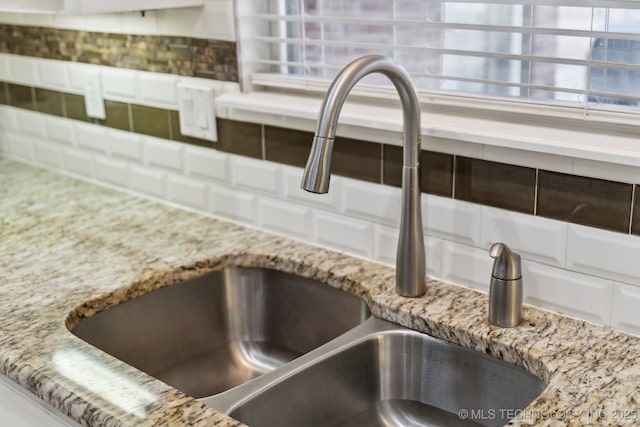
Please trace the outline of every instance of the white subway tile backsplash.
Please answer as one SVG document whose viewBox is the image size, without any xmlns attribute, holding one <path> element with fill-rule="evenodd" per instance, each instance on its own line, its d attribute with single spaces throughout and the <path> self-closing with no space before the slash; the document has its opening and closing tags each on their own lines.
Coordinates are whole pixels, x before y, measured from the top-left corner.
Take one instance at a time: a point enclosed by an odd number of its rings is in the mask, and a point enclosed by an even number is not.
<svg viewBox="0 0 640 427">
<path fill-rule="evenodd" d="M 73 149 L 64 149 L 63 152 L 65 168 L 68 171 L 86 177 L 94 177 L 94 162 L 93 155 L 86 152 Z"/>
<path fill-rule="evenodd" d="M 56 14 L 51 16 L 53 24 L 56 28 L 61 28 L 83 30 L 88 30 L 86 23 L 86 15 L 74 15 Z"/>
<path fill-rule="evenodd" d="M 567 231 L 567 223 L 535 216 L 489 207 L 482 207 L 481 240 L 481 247 L 488 248 L 494 243 L 499 242 L 507 244 L 511 249 L 518 253 L 524 258 L 555 266 L 564 266 L 565 262 Z"/>
<path fill-rule="evenodd" d="M 621 283 L 614 283 L 612 311 L 611 316 L 611 326 L 618 329 L 640 336 L 640 316 L 638 315 L 640 304 L 640 287 L 630 285 Z"/>
<path fill-rule="evenodd" d="M 611 312 L 612 294 L 613 283 L 609 280 L 572 272 L 529 261 L 522 261 L 524 302 L 530 304 L 555 311 L 604 325 L 608 325 Z"/>
<path fill-rule="evenodd" d="M 374 224 L 373 229 L 373 257 L 375 260 L 385 264 L 395 266 L 398 240 L 398 229 L 382 225 Z"/>
<path fill-rule="evenodd" d="M 181 176 L 173 175 L 169 175 L 167 181 L 167 198 L 171 201 L 180 203 L 197 209 L 204 210 L 207 202 L 206 199 L 207 187 L 203 182 Z"/>
<path fill-rule="evenodd" d="M 138 90 L 139 84 L 137 71 L 121 69 L 119 68 L 110 67 L 101 69 L 103 95 L 105 99 L 126 102 L 132 102 L 137 100 L 138 96 Z"/>
<path fill-rule="evenodd" d="M 234 189 L 230 189 L 219 186 L 211 185 L 209 192 L 211 199 L 210 209 L 212 213 L 234 220 L 244 223 L 253 224 L 257 223 L 257 197 L 250 193 L 241 192 Z"/>
<path fill-rule="evenodd" d="M 260 206 L 260 225 L 268 230 L 307 240 L 311 238 L 311 208 L 276 200 L 261 198 L 259 202 Z"/>
<path fill-rule="evenodd" d="M 185 155 L 186 165 L 186 173 L 193 176 L 198 176 L 213 179 L 222 182 L 226 182 L 227 178 L 227 164 L 229 155 L 211 149 L 200 147 L 186 147 Z"/>
<path fill-rule="evenodd" d="M 19 110 L 18 108 L 8 106 L 4 105 L 0 105 L 0 128 L 11 131 L 18 131 L 18 128 L 16 116 Z"/>
<path fill-rule="evenodd" d="M 11 57 L 13 56 L 6 54 L 0 54 L 0 80 L 9 80 L 11 79 L 9 63 Z M 7 21 L 3 21 L 1 22 L 5 22 Z"/>
<path fill-rule="evenodd" d="M 8 145 L 8 152 L 12 155 L 18 158 L 31 161 L 34 160 L 35 153 L 34 152 L 34 138 L 30 136 L 18 133 L 14 133 Z"/>
<path fill-rule="evenodd" d="M 373 242 L 374 259 L 382 263 L 395 267 L 399 230 L 396 228 L 389 227 L 382 225 L 374 224 L 373 230 L 374 236 Z M 425 236 L 426 268 L 426 272 L 429 277 L 442 277 L 442 240 L 439 238 Z"/>
<path fill-rule="evenodd" d="M 20 110 L 16 112 L 16 117 L 19 131 L 26 135 L 30 135 L 35 137 L 42 138 L 46 137 L 45 122 L 46 115 L 28 110 Z"/>
<path fill-rule="evenodd" d="M 238 156 L 234 156 L 231 160 L 231 174 L 232 184 L 249 190 L 255 190 L 277 195 L 280 190 L 280 168 L 277 164 Z"/>
<path fill-rule="evenodd" d="M 373 254 L 373 227 L 370 222 L 346 217 L 342 215 L 319 211 L 315 211 L 313 217 L 315 241 L 319 244 L 344 251 L 348 253 L 365 257 L 372 258 Z"/>
<path fill-rule="evenodd" d="M 286 199 L 297 202 L 302 202 L 306 204 L 313 204 L 334 210 L 338 209 L 342 183 L 342 179 L 334 175 L 331 179 L 330 191 L 325 194 L 310 193 L 302 189 L 301 186 L 303 171 L 301 168 L 288 167 L 284 166 L 283 168 L 284 190 L 284 195 Z"/>
<path fill-rule="evenodd" d="M 507 147 L 502 147 L 485 145 L 482 158 L 486 160 L 520 166 L 537 168 L 564 173 L 571 173 L 572 163 L 572 159 L 567 157 L 551 154 L 541 153 L 532 151 L 528 151 Z"/>
<path fill-rule="evenodd" d="M 35 153 L 35 160 L 39 163 L 44 165 L 50 167 L 61 169 L 63 168 L 63 162 L 62 149 L 46 142 L 47 141 L 38 141 L 34 143 Z"/>
<path fill-rule="evenodd" d="M 166 9 L 158 10 L 156 17 L 158 32 L 162 34 L 177 36 L 192 36 L 201 12 L 201 8 L 184 8 L 180 9 Z"/>
<path fill-rule="evenodd" d="M 446 241 L 442 241 L 442 279 L 453 283 L 462 285 L 488 292 L 493 264 L 493 260 L 489 255 L 488 251 L 474 247 L 454 242 Z"/>
<path fill-rule="evenodd" d="M 0 128 L 0 154 L 3 153 L 8 153 L 9 151 L 9 145 L 12 134 L 13 133 L 4 129 Z"/>
<path fill-rule="evenodd" d="M 636 166 L 623 165 L 584 159 L 574 159 L 573 162 L 572 174 L 622 182 L 634 184 L 638 181 L 638 177 L 640 173 L 640 168 Z"/>
<path fill-rule="evenodd" d="M 100 75 L 101 66 L 74 62 L 67 62 L 66 65 L 69 76 L 69 83 L 71 91 L 72 91 L 78 94 L 84 94 L 87 87 L 88 79 L 96 75 Z"/>
<path fill-rule="evenodd" d="M 12 82 L 30 86 L 34 86 L 37 85 L 37 77 L 35 64 L 35 60 L 29 57 L 16 55 L 13 55 L 9 62 L 10 78 Z"/>
<path fill-rule="evenodd" d="M 76 140 L 78 147 L 88 149 L 97 152 L 106 154 L 108 152 L 109 144 L 108 130 L 106 128 L 91 124 L 85 123 L 77 123 L 75 128 L 76 130 Z"/>
<path fill-rule="evenodd" d="M 144 12 L 144 15 L 138 12 L 129 12 L 121 14 L 122 24 L 122 31 L 126 34 L 145 34 L 152 35 L 159 34 L 158 29 L 158 25 L 156 17 L 158 11 L 148 10 Z"/>
<path fill-rule="evenodd" d="M 481 206 L 463 201 L 461 201 L 432 195 L 422 194 L 422 210 L 423 228 L 427 234 L 436 237 L 440 237 L 444 239 L 476 246 L 480 246 L 481 226 Z"/>
<path fill-rule="evenodd" d="M 62 61 L 58 61 L 42 59 L 37 59 L 36 63 L 38 82 L 38 86 L 60 91 L 68 91 L 70 87 L 69 82 L 69 77 L 66 64 Z"/>
<path fill-rule="evenodd" d="M 161 198 L 164 197 L 165 177 L 166 173 L 152 168 L 146 168 L 141 166 L 133 165 L 129 167 L 129 188 L 149 195 Z"/>
<path fill-rule="evenodd" d="M 143 148 L 142 137 L 141 135 L 129 132 L 109 130 L 108 135 L 109 147 L 111 154 L 120 157 L 141 162 L 143 154 Z"/>
<path fill-rule="evenodd" d="M 177 143 L 170 141 L 157 138 L 146 137 L 144 140 L 144 155 L 148 164 L 170 168 L 176 170 L 181 170 L 183 166 L 183 156 L 184 144 Z"/>
<path fill-rule="evenodd" d="M 426 265 L 426 269 L 427 275 L 431 278 L 441 278 L 443 274 L 442 272 L 443 244 L 443 240 L 435 237 L 425 236 Z"/>
<path fill-rule="evenodd" d="M 177 85 L 178 77 L 171 75 L 161 75 L 154 73 L 144 73 L 139 73 L 140 100 L 143 103 L 154 107 L 177 110 L 178 109 L 177 92 Z"/>
<path fill-rule="evenodd" d="M 352 179 L 343 178 L 341 196 L 342 209 L 345 214 L 372 220 L 376 222 L 393 226 L 399 226 L 400 222 L 401 198 L 401 189 L 389 186 L 375 185 Z"/>
<path fill-rule="evenodd" d="M 233 2 L 224 0 L 208 0 L 205 3 L 198 21 L 194 36 L 198 37 L 229 41 L 235 41 L 235 20 Z"/>
<path fill-rule="evenodd" d="M 120 13 L 104 13 L 106 14 L 86 15 L 85 18 L 85 25 L 93 31 L 97 32 L 118 33 L 122 33 L 122 21 Z"/>
<path fill-rule="evenodd" d="M 127 166 L 125 162 L 115 160 L 105 157 L 100 156 L 95 158 L 95 177 L 103 181 L 122 187 L 126 187 L 128 182 Z"/>
<path fill-rule="evenodd" d="M 568 224 L 567 258 L 566 269 L 589 274 L 600 277 L 613 279 L 640 286 L 640 237 L 602 230 L 573 224 Z"/>
<path fill-rule="evenodd" d="M 54 117 L 45 117 L 44 124 L 46 130 L 46 134 L 49 140 L 71 146 L 75 146 L 75 139 L 76 135 L 74 126 L 75 122 L 71 120 Z"/>
</svg>

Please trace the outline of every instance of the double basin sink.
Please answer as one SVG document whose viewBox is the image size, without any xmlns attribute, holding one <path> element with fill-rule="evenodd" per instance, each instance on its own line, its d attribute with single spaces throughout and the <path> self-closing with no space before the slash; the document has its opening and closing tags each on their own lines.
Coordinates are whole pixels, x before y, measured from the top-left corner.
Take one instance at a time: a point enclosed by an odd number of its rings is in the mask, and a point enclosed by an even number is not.
<svg viewBox="0 0 640 427">
<path fill-rule="evenodd" d="M 154 291 L 136 299 L 114 306 L 80 322 L 71 332 L 85 341 L 156 378 L 253 427 L 268 426 L 455 426 L 475 425 L 498 426 L 508 422 L 507 415 L 525 407 L 543 391 L 546 383 L 523 369 L 497 359 L 371 316 L 367 305 L 357 297 L 319 282 L 275 270 L 232 267 Z"/>
</svg>

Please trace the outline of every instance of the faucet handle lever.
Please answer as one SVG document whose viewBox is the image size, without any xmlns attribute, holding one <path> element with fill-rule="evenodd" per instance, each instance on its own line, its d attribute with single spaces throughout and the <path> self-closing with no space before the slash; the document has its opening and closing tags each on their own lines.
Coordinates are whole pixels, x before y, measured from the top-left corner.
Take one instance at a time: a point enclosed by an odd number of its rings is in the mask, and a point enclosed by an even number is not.
<svg viewBox="0 0 640 427">
<path fill-rule="evenodd" d="M 514 252 L 505 244 L 499 242 L 492 245 L 490 249 L 490 256 L 495 259 L 493 267 L 492 276 L 499 279 L 508 280 L 515 280 L 522 277 L 521 266 L 521 260 L 520 255 Z"/>
</svg>

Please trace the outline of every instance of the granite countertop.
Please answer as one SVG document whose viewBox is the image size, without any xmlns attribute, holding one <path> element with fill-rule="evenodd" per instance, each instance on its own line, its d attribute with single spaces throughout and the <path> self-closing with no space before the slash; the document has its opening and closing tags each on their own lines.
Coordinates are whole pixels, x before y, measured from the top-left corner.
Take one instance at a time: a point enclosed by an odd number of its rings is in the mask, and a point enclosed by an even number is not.
<svg viewBox="0 0 640 427">
<path fill-rule="evenodd" d="M 418 298 L 401 298 L 394 293 L 394 269 L 389 267 L 201 215 L 0 158 L 0 299 L 0 362 L 2 373 L 85 426 L 234 426 L 242 424 L 89 345 L 69 332 L 68 327 L 99 310 L 161 287 L 229 265 L 270 267 L 317 279 L 364 298 L 376 316 L 512 362 L 543 378 L 549 384 L 545 391 L 510 424 L 514 425 L 640 425 L 640 339 L 605 327 L 525 306 L 521 327 L 503 330 L 487 324 L 487 295 L 465 288 L 430 279 L 426 296 Z"/>
</svg>

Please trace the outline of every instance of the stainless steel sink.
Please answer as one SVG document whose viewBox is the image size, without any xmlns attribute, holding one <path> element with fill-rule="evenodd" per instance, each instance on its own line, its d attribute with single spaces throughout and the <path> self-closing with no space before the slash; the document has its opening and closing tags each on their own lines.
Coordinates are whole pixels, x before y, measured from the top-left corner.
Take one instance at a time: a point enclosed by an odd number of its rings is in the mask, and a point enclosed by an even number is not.
<svg viewBox="0 0 640 427">
<path fill-rule="evenodd" d="M 368 426 L 466 426 L 473 425 L 502 426 L 519 410 L 523 409 L 543 391 L 545 384 L 542 380 L 515 366 L 493 358 L 379 319 L 371 318 L 365 323 L 325 346 L 272 373 L 217 398 L 205 399 L 206 403 L 253 427 L 270 426 Z"/>
<path fill-rule="evenodd" d="M 370 314 L 366 304 L 357 297 L 318 282 L 278 271 L 250 268 L 229 268 L 182 283 L 164 288 L 108 309 L 79 323 L 71 332 L 102 350 L 196 398 L 214 395 L 264 374 L 327 342 L 364 321 Z"/>
</svg>

